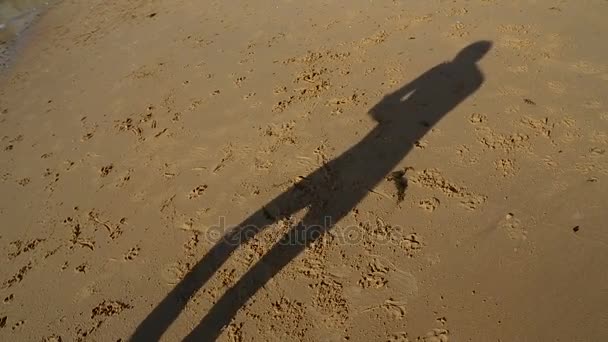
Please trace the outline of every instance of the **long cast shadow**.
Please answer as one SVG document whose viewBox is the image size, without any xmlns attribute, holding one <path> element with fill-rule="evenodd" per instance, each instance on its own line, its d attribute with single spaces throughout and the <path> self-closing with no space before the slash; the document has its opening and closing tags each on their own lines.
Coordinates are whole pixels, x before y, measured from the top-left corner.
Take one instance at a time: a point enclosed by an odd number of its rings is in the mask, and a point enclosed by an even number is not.
<svg viewBox="0 0 608 342">
<path fill-rule="evenodd" d="M 305 177 L 250 216 L 224 236 L 192 269 L 156 307 L 137 328 L 130 341 L 157 341 L 185 307 L 189 298 L 199 290 L 241 244 L 245 244 L 264 228 L 305 208 L 309 208 L 303 219 L 287 233 L 218 300 L 184 341 L 215 341 L 223 329 L 254 294 L 309 245 L 321 236 L 350 211 L 381 181 L 391 172 L 421 138 L 445 115 L 478 89 L 485 79 L 476 63 L 491 49 L 491 41 L 478 41 L 461 50 L 451 61 L 435 66 L 411 82 L 385 97 L 371 109 L 370 113 L 378 123 L 359 143 Z"/>
</svg>

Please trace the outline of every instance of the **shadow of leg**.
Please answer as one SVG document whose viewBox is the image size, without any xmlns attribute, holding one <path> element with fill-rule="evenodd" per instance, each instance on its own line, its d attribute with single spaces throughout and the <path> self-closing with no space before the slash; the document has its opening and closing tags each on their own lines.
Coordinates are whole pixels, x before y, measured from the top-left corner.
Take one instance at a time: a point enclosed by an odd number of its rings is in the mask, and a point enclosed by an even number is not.
<svg viewBox="0 0 608 342">
<path fill-rule="evenodd" d="M 299 225 L 288 232 L 258 262 L 241 277 L 237 283 L 233 286 L 220 298 L 197 326 L 184 340 L 189 342 L 200 341 L 215 341 L 222 331 L 235 316 L 240 308 L 244 306 L 251 297 L 262 287 L 311 244 L 323 235 L 331 227 L 311 226 L 300 223 Z"/>
<path fill-rule="evenodd" d="M 275 222 L 292 214 L 306 205 L 306 201 L 302 199 L 300 190 L 295 186 L 270 202 L 222 237 L 206 254 L 155 308 L 137 328 L 129 340 L 139 342 L 157 341 L 185 307 L 188 301 L 214 274 L 229 258 L 238 247 L 251 239 L 258 233 Z M 275 208 L 275 215 L 269 212 Z"/>
</svg>

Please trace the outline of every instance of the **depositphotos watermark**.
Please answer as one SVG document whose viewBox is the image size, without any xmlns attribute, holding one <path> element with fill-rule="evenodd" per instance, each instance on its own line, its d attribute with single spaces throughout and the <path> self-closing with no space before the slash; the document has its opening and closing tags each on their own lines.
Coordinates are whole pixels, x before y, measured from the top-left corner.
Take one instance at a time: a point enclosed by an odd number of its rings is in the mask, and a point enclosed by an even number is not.
<svg viewBox="0 0 608 342">
<path fill-rule="evenodd" d="M 311 224 L 299 223 L 292 225 L 289 229 L 277 243 L 281 245 L 307 245 L 321 238 L 324 234 L 329 233 L 340 244 L 349 244 L 353 245 L 372 240 L 376 244 L 389 244 L 406 240 L 411 241 L 414 234 L 405 232 L 400 226 L 385 223 L 379 220 L 375 222 L 367 222 L 355 225 L 336 225 L 331 216 L 324 216 L 321 224 Z M 227 245 L 242 245 L 273 224 L 261 225 L 251 224 L 231 225 L 227 224 L 226 216 L 218 216 L 218 224 L 211 226 L 203 232 L 203 236 L 206 241 L 213 243 L 221 243 Z"/>
</svg>

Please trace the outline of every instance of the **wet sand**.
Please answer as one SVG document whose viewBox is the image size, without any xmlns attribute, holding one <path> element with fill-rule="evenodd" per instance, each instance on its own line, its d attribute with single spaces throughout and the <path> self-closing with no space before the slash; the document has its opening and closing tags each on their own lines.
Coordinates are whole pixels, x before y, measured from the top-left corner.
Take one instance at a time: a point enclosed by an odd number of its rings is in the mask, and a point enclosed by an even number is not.
<svg viewBox="0 0 608 342">
<path fill-rule="evenodd" d="M 57 3 L 56 1 L 30 0 L 0 0 L 0 72 L 4 71 L 5 68 L 9 67 L 13 57 L 23 43 L 24 45 L 27 38 L 27 30 L 46 9 L 51 5 Z"/>
</svg>

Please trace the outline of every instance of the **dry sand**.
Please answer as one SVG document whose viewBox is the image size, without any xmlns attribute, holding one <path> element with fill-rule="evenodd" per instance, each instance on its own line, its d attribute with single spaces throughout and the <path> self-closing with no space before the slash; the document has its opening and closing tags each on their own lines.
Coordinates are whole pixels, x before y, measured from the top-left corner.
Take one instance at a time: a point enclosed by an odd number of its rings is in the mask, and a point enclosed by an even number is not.
<svg viewBox="0 0 608 342">
<path fill-rule="evenodd" d="M 217 335 L 225 341 L 608 341 L 608 153 L 608 46 L 606 42 L 608 1 L 593 1 L 461 1 L 84 1 L 66 0 L 50 8 L 30 30 L 13 63 L 0 79 L 0 341 L 92 341 L 211 340 Z M 470 55 L 453 59 L 467 45 L 484 40 L 492 41 L 491 49 L 476 63 Z M 219 240 L 217 235 L 242 222 L 255 224 L 240 241 Z M 273 246 L 287 232 L 299 227 L 324 234 Z M 332 216 L 334 226 L 313 230 L 324 215 Z"/>
</svg>

